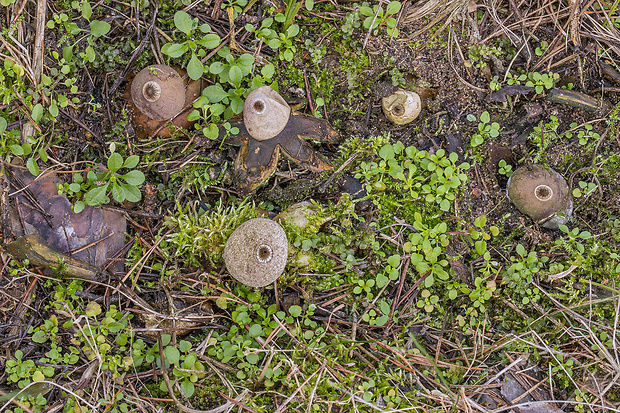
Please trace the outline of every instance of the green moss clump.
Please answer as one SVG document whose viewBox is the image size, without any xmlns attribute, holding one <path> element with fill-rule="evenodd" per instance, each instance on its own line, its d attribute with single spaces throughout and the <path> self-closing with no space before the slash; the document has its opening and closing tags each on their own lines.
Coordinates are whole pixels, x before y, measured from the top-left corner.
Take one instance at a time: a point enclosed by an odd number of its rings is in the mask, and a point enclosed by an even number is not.
<svg viewBox="0 0 620 413">
<path fill-rule="evenodd" d="M 232 232 L 244 222 L 258 216 L 258 211 L 253 204 L 243 203 L 225 208 L 221 202 L 213 211 L 199 212 L 194 205 L 188 205 L 175 216 L 167 218 L 164 225 L 174 231 L 165 236 L 165 240 L 161 244 L 162 249 L 172 256 L 182 256 L 191 265 L 202 269 L 209 265 L 217 267 L 223 264 L 223 253 L 226 241 Z"/>
</svg>

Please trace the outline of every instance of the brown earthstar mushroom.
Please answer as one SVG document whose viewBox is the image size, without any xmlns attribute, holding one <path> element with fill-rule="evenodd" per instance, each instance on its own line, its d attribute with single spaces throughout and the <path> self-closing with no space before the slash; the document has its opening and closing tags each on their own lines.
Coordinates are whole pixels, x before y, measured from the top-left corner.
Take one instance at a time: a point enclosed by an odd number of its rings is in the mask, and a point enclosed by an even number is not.
<svg viewBox="0 0 620 413">
<path fill-rule="evenodd" d="M 382 108 L 387 118 L 394 123 L 398 125 L 402 125 L 410 123 L 418 117 L 421 111 L 422 103 L 420 95 L 416 92 L 403 90 L 401 89 L 390 95 L 382 98 Z"/>
<path fill-rule="evenodd" d="M 170 136 L 172 132 L 170 128 L 164 125 L 174 117 L 172 124 L 179 128 L 188 129 L 193 123 L 186 118 L 193 109 L 190 104 L 201 95 L 203 84 L 202 79 L 192 80 L 185 76 L 187 72 L 180 68 L 161 65 L 152 65 L 142 70 L 137 74 L 125 91 L 125 99 L 129 101 L 133 109 L 132 122 L 139 138 L 143 138 L 155 134 L 164 137 Z M 179 114 L 185 108 L 187 109 Z"/>
<path fill-rule="evenodd" d="M 572 196 L 566 181 L 561 175 L 552 169 L 536 164 L 530 164 L 518 168 L 510 177 L 507 186 L 507 193 L 509 198 L 515 205 L 519 211 L 527 215 L 540 225 L 546 228 L 555 229 L 560 225 L 568 222 L 573 209 Z"/>
<path fill-rule="evenodd" d="M 183 81 L 176 70 L 168 66 L 162 65 L 152 65 L 145 68 L 138 73 L 133 80 L 131 87 L 131 97 L 138 110 L 154 120 L 164 121 L 171 118 L 183 109 L 185 100 L 185 86 Z"/>
<path fill-rule="evenodd" d="M 258 89 L 255 95 L 251 92 L 244 105 L 244 122 L 234 121 L 230 123 L 241 130 L 238 135 L 226 138 L 228 142 L 242 146 L 238 154 L 235 166 L 236 178 L 239 183 L 239 190 L 243 193 L 248 193 L 256 189 L 267 181 L 276 169 L 280 151 L 292 160 L 307 169 L 316 172 L 321 172 L 333 168 L 327 162 L 306 143 L 303 139 L 312 139 L 329 142 L 336 142 L 339 134 L 324 120 L 302 115 L 296 112 L 291 113 L 289 106 L 279 94 L 269 87 L 265 86 Z M 220 137 L 228 136 L 230 132 L 220 127 Z"/>
<path fill-rule="evenodd" d="M 233 232 L 227 241 L 224 252 L 225 265 L 233 278 L 246 285 L 253 287 L 263 287 L 275 282 L 284 270 L 288 256 L 288 240 L 282 227 L 274 221 L 264 218 L 254 218 L 244 223 Z"/>
</svg>

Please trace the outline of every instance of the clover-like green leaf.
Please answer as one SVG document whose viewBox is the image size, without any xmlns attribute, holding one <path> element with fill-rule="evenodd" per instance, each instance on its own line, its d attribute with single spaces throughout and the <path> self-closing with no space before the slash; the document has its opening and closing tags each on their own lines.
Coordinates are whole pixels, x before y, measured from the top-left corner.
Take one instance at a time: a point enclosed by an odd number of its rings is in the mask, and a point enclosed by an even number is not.
<svg viewBox="0 0 620 413">
<path fill-rule="evenodd" d="M 207 127 L 203 128 L 203 134 L 209 139 L 213 140 L 217 139 L 219 135 L 219 130 L 216 124 L 211 124 Z"/>
<path fill-rule="evenodd" d="M 181 390 L 185 396 L 189 398 L 190 397 L 194 394 L 195 390 L 195 386 L 194 385 L 189 379 L 185 379 L 184 381 L 180 383 L 180 386 Z"/>
<path fill-rule="evenodd" d="M 117 153 L 112 153 L 110 157 L 108 158 L 107 165 L 108 169 L 112 172 L 116 172 L 117 171 L 121 168 L 123 167 L 123 160 L 122 156 Z"/>
<path fill-rule="evenodd" d="M 294 317 L 298 317 L 301 315 L 302 311 L 301 307 L 298 305 L 291 305 L 293 306 L 289 307 L 289 314 Z"/>
<path fill-rule="evenodd" d="M 181 352 L 186 353 L 191 349 L 191 344 L 189 341 L 185 340 L 181 340 L 179 343 L 179 348 Z M 192 365 L 193 367 L 193 362 Z"/>
<path fill-rule="evenodd" d="M 121 182 L 120 185 L 124 190 L 125 192 L 125 199 L 130 202 L 139 202 L 141 199 L 141 192 L 136 186 Z"/>
<path fill-rule="evenodd" d="M 401 259 L 400 255 L 396 254 L 389 257 L 388 256 L 387 262 L 391 267 L 396 268 L 400 265 L 400 261 Z"/>
<path fill-rule="evenodd" d="M 391 15 L 396 14 L 400 11 L 401 7 L 401 3 L 398 1 L 391 1 L 388 5 L 386 9 L 386 15 Z"/>
<path fill-rule="evenodd" d="M 298 25 L 296 24 L 292 24 L 287 30 L 286 34 L 288 38 L 291 38 L 297 36 L 297 34 L 299 34 L 300 29 Z"/>
<path fill-rule="evenodd" d="M 261 75 L 267 79 L 271 79 L 275 73 L 275 67 L 272 63 L 265 65 L 261 70 Z"/>
<path fill-rule="evenodd" d="M 225 65 L 221 62 L 213 62 L 209 67 L 209 72 L 213 74 L 219 74 L 225 69 Z"/>
<path fill-rule="evenodd" d="M 229 70 L 229 78 L 232 84 L 236 86 L 237 87 L 239 87 L 243 79 L 243 75 L 242 71 L 239 66 L 235 65 L 233 65 Z"/>
<path fill-rule="evenodd" d="M 137 155 L 130 155 L 125 161 L 123 165 L 124 168 L 128 168 L 131 169 L 136 167 L 139 162 L 139 156 Z"/>
<path fill-rule="evenodd" d="M 173 58 L 177 58 L 183 55 L 188 49 L 187 43 L 177 44 L 179 43 L 166 43 L 161 49 L 162 53 L 169 56 Z"/>
<path fill-rule="evenodd" d="M 27 168 L 32 175 L 37 176 L 39 175 L 39 168 L 37 163 L 34 157 L 30 157 L 27 162 L 26 164 Z"/>
<path fill-rule="evenodd" d="M 143 172 L 137 170 L 133 170 L 131 171 L 130 171 L 126 174 L 121 176 L 127 183 L 134 186 L 138 186 L 142 184 L 145 180 L 145 176 L 144 176 Z"/>
<path fill-rule="evenodd" d="M 109 186 L 109 182 L 105 184 L 91 189 L 84 195 L 84 202 L 88 205 L 92 206 L 96 206 L 106 204 L 110 201 L 109 197 L 106 195 Z"/>
<path fill-rule="evenodd" d="M 102 310 L 101 306 L 96 302 L 94 301 L 89 301 L 85 310 L 85 314 L 89 317 L 95 317 L 100 314 L 101 314 Z"/>
<path fill-rule="evenodd" d="M 86 19 L 86 20 L 90 20 L 90 18 L 92 15 L 92 9 L 89 2 L 86 0 L 82 5 L 81 9 L 82 17 Z"/>
<path fill-rule="evenodd" d="M 175 13 L 174 18 L 174 23 L 177 28 L 188 36 L 192 34 L 194 27 L 194 21 L 190 15 L 186 11 L 180 10 Z"/>
<path fill-rule="evenodd" d="M 258 337 L 262 335 L 263 334 L 263 330 L 260 324 L 254 324 L 250 327 L 249 331 L 249 335 L 252 337 Z"/>
<path fill-rule="evenodd" d="M 21 156 L 24 154 L 24 150 L 21 145 L 20 145 L 12 144 L 14 145 L 9 145 L 9 148 L 13 154 L 17 156 Z"/>
<path fill-rule="evenodd" d="M 34 106 L 31 115 L 34 121 L 38 123 L 41 119 L 43 114 L 43 106 L 39 103 Z"/>
<path fill-rule="evenodd" d="M 113 198 L 119 203 L 125 201 L 126 197 L 125 191 L 123 187 L 118 184 L 117 182 L 113 182 L 112 184 L 111 193 Z"/>
<path fill-rule="evenodd" d="M 210 103 L 215 103 L 219 102 L 228 96 L 228 92 L 225 91 L 219 83 L 214 85 L 206 87 L 203 92 L 203 96 L 207 97 Z"/>
<path fill-rule="evenodd" d="M 220 45 L 221 40 L 219 36 L 217 34 L 209 33 L 204 36 L 198 43 L 205 48 L 210 49 L 214 49 Z"/>
<path fill-rule="evenodd" d="M 73 212 L 77 214 L 83 211 L 85 207 L 85 203 L 82 201 L 77 201 L 73 206 Z"/>
<path fill-rule="evenodd" d="M 198 57 L 193 53 L 192 56 L 188 64 L 187 69 L 188 76 L 193 80 L 198 80 L 203 75 L 204 71 L 204 66 Z"/>
<path fill-rule="evenodd" d="M 180 354 L 179 350 L 176 347 L 172 346 L 167 346 L 164 350 L 165 355 L 167 360 L 172 364 L 177 365 L 179 364 Z"/>
<path fill-rule="evenodd" d="M 94 20 L 90 22 L 90 28 L 91 34 L 95 37 L 100 37 L 107 34 L 110 31 L 111 27 L 109 23 L 102 21 Z"/>
</svg>

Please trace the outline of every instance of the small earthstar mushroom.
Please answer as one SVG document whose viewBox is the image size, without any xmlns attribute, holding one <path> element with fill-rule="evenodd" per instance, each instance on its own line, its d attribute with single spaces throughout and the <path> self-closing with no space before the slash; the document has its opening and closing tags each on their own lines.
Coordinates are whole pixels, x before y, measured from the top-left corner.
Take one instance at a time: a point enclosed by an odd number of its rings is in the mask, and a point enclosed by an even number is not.
<svg viewBox="0 0 620 413">
<path fill-rule="evenodd" d="M 244 223 L 233 232 L 227 241 L 224 252 L 225 265 L 233 278 L 246 285 L 253 287 L 264 287 L 274 282 L 283 273 L 288 257 L 288 243 L 286 235 L 282 227 L 274 221 L 264 218 L 254 218 Z"/>
<path fill-rule="evenodd" d="M 566 181 L 561 175 L 552 169 L 536 164 L 531 164 L 520 167 L 511 175 L 507 185 L 507 195 L 519 211 L 527 215 L 543 227 L 553 229 L 557 229 L 560 225 L 568 222 L 573 209 L 572 196 Z"/>
<path fill-rule="evenodd" d="M 244 120 L 231 120 L 231 125 L 239 129 L 238 135 L 231 136 L 227 129 L 220 127 L 220 137 L 233 145 L 241 145 L 234 168 L 239 192 L 247 194 L 265 183 L 276 170 L 280 152 L 304 168 L 316 172 L 323 172 L 333 167 L 304 140 L 310 139 L 334 143 L 338 140 L 338 134 L 326 120 L 306 116 L 293 111 L 280 95 L 268 86 L 263 86 L 251 92 L 244 103 Z"/>
<path fill-rule="evenodd" d="M 132 98 L 131 93 L 133 82 L 127 87 L 124 93 L 124 98 L 130 102 L 130 111 L 132 114 L 132 123 L 137 136 L 142 139 L 155 134 L 162 137 L 168 137 L 172 135 L 173 131 L 177 128 L 188 130 L 195 122 L 195 120 L 189 120 L 188 116 L 194 109 L 191 104 L 201 95 L 205 83 L 202 78 L 197 80 L 191 80 L 186 74 L 188 73 L 183 69 L 176 66 L 172 67 L 184 81 L 185 93 L 185 98 L 183 106 L 185 110 L 174 117 L 171 122 L 173 126 L 167 125 L 171 118 L 166 118 L 163 120 L 156 120 L 139 110 L 134 101 L 140 100 L 140 93 L 136 99 Z M 147 86 L 147 96 L 149 91 Z M 139 86 L 136 86 L 139 92 Z"/>
<path fill-rule="evenodd" d="M 394 123 L 398 125 L 408 124 L 417 118 L 421 111 L 422 104 L 421 99 L 419 94 L 415 92 L 403 90 L 399 90 L 394 93 L 386 97 L 382 98 L 382 108 L 387 118 Z"/>
<path fill-rule="evenodd" d="M 244 124 L 250 136 L 259 141 L 270 139 L 276 136 L 284 129 L 288 122 L 291 114 L 291 108 L 279 93 L 268 86 L 262 86 L 250 92 L 245 102 L 243 112 Z"/>
<path fill-rule="evenodd" d="M 181 77 L 173 68 L 163 65 L 151 65 L 140 71 L 135 77 L 131 85 L 131 98 L 137 109 L 151 119 L 159 121 L 168 120 L 177 114 L 183 109 L 185 102 L 185 84 Z"/>
</svg>

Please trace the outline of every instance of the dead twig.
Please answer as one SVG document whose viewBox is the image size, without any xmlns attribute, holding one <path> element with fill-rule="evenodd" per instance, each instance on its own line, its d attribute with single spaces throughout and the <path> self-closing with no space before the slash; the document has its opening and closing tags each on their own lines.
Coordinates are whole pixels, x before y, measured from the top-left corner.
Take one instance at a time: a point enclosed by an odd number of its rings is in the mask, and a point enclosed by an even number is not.
<svg viewBox="0 0 620 413">
<path fill-rule="evenodd" d="M 120 84 L 125 78 L 133 66 L 136 59 L 141 55 L 143 50 L 150 38 L 151 34 L 154 30 L 158 12 L 158 2 L 155 3 L 152 20 L 150 25 L 144 37 L 132 55 L 124 69 L 114 82 L 111 88 L 107 91 L 107 95 L 106 100 L 110 98 L 108 97 L 113 94 Z"/>
</svg>

